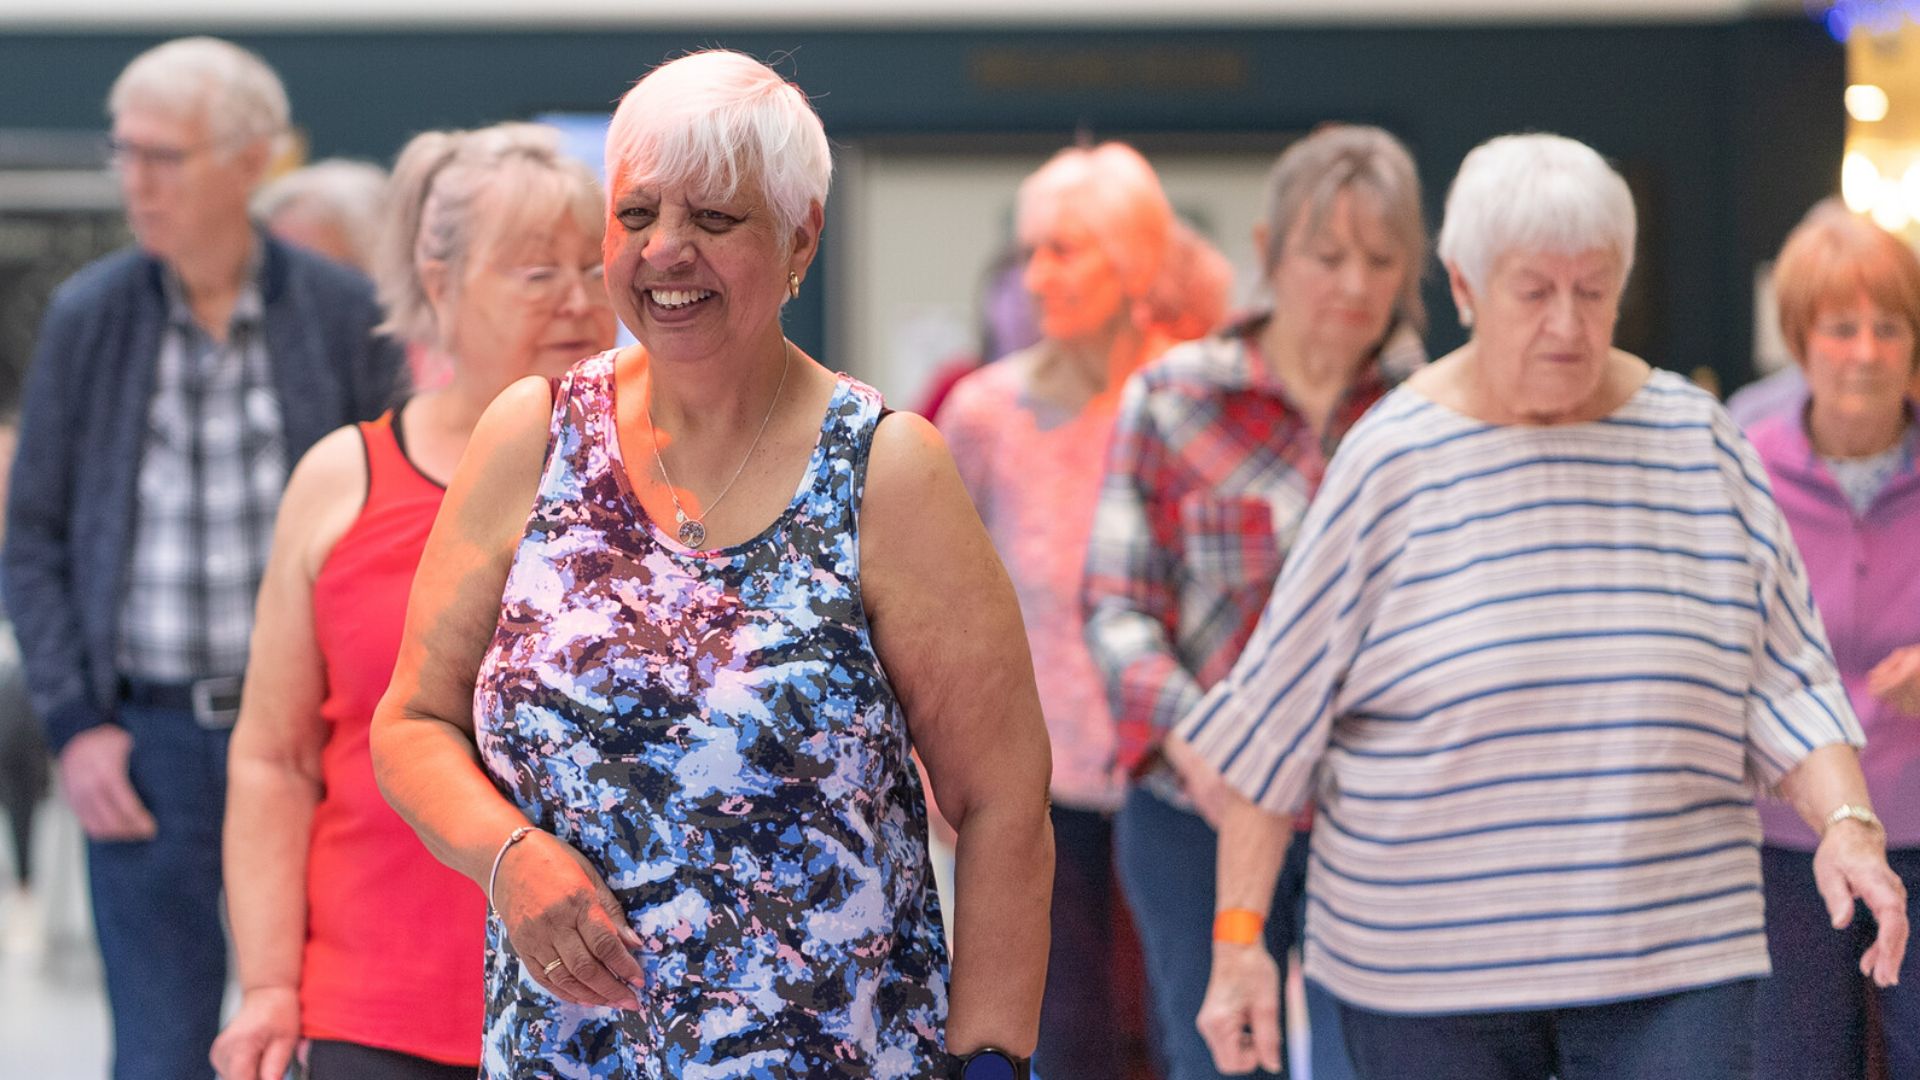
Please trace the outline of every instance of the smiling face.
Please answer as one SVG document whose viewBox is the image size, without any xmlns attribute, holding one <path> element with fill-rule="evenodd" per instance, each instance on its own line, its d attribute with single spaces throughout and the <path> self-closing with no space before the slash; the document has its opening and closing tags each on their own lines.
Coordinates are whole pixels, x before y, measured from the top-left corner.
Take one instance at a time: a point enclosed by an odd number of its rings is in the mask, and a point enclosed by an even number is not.
<svg viewBox="0 0 1920 1080">
<path fill-rule="evenodd" d="M 1447 267 L 1457 306 L 1472 315 L 1472 346 L 1481 392 L 1496 412 L 1514 422 L 1555 422 L 1581 414 L 1604 396 L 1614 331 L 1624 279 L 1621 255 L 1609 249 L 1594 249 L 1571 255 L 1534 251 L 1509 251 L 1496 259 L 1482 289 L 1475 290 L 1455 267 Z"/>
<path fill-rule="evenodd" d="M 495 236 L 482 238 L 466 261 L 458 289 L 439 293 L 440 325 L 451 328 L 449 347 L 458 362 L 490 381 L 505 382 L 528 374 L 561 375 L 577 360 L 613 346 L 615 326 L 602 275 L 597 239 L 581 228 L 571 213 L 562 211 L 535 227 L 523 226 L 509 216 Z"/>
<path fill-rule="evenodd" d="M 248 199 L 266 165 L 267 148 L 265 139 L 238 148 L 217 143 L 204 115 L 181 115 L 150 109 L 126 108 L 113 118 L 112 133 L 113 159 L 131 230 L 138 244 L 149 254 L 164 261 L 174 262 L 199 237 L 245 225 Z"/>
<path fill-rule="evenodd" d="M 1410 268 L 1406 251 L 1394 239 L 1378 207 L 1349 188 L 1336 195 L 1319 229 L 1312 229 L 1311 208 L 1303 208 L 1290 229 L 1268 278 L 1274 297 L 1274 321 L 1309 349 L 1360 358 L 1384 338 Z M 1262 232 L 1255 239 L 1263 247 L 1268 241 Z"/>
<path fill-rule="evenodd" d="M 769 337 L 780 336 L 779 312 L 788 295 L 790 271 L 803 279 L 817 249 L 822 217 L 816 204 L 791 235 L 784 235 L 756 185 L 743 184 L 731 198 L 719 198 L 685 184 L 635 185 L 616 177 L 603 249 L 606 278 L 614 310 L 656 361 L 673 362 L 725 361 Z"/>
<path fill-rule="evenodd" d="M 1803 364 L 1814 406 L 1842 423 L 1880 424 L 1906 408 L 1907 399 L 1920 390 L 1920 378 L 1916 377 L 1916 329 L 1906 319 L 1883 308 L 1862 289 L 1850 303 L 1825 304 L 1817 310 L 1806 336 Z"/>
</svg>

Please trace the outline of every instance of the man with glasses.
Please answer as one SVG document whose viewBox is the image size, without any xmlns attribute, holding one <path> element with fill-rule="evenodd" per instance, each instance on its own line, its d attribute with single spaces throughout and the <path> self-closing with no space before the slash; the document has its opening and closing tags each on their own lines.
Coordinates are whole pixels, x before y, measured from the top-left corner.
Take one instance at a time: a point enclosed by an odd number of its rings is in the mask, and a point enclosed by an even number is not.
<svg viewBox="0 0 1920 1080">
<path fill-rule="evenodd" d="M 87 835 L 92 896 L 115 1031 L 115 1080 L 206 1078 L 228 965 L 219 911 L 227 736 L 239 704 L 254 602 L 288 465 L 333 427 L 379 414 L 395 390 L 397 350 L 372 334 L 380 315 L 368 281 L 349 270 L 277 242 L 252 225 L 246 208 L 289 124 L 285 89 L 260 57 L 221 40 L 187 37 L 141 54 L 121 74 L 110 93 L 111 149 L 136 246 L 89 265 L 60 287 L 47 311 L 26 387 L 8 511 L 4 591 L 22 642 L 29 689 L 57 757 L 62 789 Z"/>
</svg>

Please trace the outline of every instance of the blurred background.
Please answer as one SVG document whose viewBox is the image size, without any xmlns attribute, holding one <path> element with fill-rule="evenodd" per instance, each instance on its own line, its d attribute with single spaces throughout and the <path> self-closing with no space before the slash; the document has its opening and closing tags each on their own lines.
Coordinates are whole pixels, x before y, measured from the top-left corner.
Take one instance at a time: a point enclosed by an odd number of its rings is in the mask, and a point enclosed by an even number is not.
<svg viewBox="0 0 1920 1080">
<path fill-rule="evenodd" d="M 1447 182 L 1469 148 L 1503 131 L 1550 130 L 1588 142 L 1617 163 L 1635 191 L 1643 234 L 1617 343 L 1726 392 L 1781 361 L 1769 307 L 1766 260 L 1809 206 L 1835 191 L 1894 231 L 1920 232 L 1920 0 L 905 0 L 713 0 L 685 7 L 621 0 L 5 0 L 0 5 L 0 412 L 10 416 L 48 291 L 81 264 L 126 242 L 114 179 L 106 166 L 104 100 L 111 79 L 140 50 L 181 33 L 218 33 L 261 53 L 286 82 L 299 132 L 286 166 L 341 156 L 385 163 L 413 132 L 519 118 L 558 124 L 593 164 L 610 104 L 649 66 L 686 49 L 724 45 L 770 60 L 812 96 L 836 145 L 837 171 L 817 280 L 789 310 L 789 334 L 803 347 L 913 408 L 940 373 L 981 354 L 983 281 L 1009 249 L 1015 184 L 1061 146 L 1081 138 L 1129 140 L 1154 162 L 1179 213 L 1216 242 L 1237 267 L 1240 300 L 1256 285 L 1249 232 L 1266 168 L 1289 141 L 1328 119 L 1380 124 L 1412 148 L 1436 224 Z M 46 771 L 19 735 L 0 745 L 0 1012 L 0 1078 L 55 1080 L 103 1075 L 105 1026 L 86 915 L 78 829 L 48 797 Z M 1425 272 L 1433 356 L 1463 340 L 1441 273 Z M 10 691 L 0 725 L 15 733 L 32 729 Z"/>
</svg>

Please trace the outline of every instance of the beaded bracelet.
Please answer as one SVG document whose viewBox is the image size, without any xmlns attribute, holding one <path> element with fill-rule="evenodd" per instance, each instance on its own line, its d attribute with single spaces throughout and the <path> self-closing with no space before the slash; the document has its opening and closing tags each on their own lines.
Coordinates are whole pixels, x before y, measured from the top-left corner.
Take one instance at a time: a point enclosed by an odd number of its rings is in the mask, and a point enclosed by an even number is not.
<svg viewBox="0 0 1920 1080">
<path fill-rule="evenodd" d="M 497 906 L 494 902 L 494 887 L 501 864 L 508 849 L 536 830 L 532 825 L 523 825 L 513 830 L 500 847 L 493 861 L 487 884 L 487 898 L 490 909 L 497 911 Z"/>
</svg>

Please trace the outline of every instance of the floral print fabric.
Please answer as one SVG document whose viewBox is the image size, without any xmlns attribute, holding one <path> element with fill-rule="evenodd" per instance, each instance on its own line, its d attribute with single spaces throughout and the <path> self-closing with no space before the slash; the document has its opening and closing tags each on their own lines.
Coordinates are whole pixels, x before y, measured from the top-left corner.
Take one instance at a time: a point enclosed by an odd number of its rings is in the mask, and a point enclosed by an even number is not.
<svg viewBox="0 0 1920 1080">
<path fill-rule="evenodd" d="M 488 919 L 486 1078 L 679 1078 L 922 1077 L 935 1073 L 944 1043 L 947 961 L 925 842 L 925 803 L 911 759 L 905 720 L 870 641 L 859 591 L 858 510 L 873 431 L 883 413 L 878 393 L 842 375 L 796 498 L 759 537 L 731 549 L 691 553 L 653 525 L 631 490 L 614 423 L 613 352 L 584 360 L 561 384 L 540 489 L 504 592 L 502 615 L 478 676 L 473 709 L 483 766 L 532 822 L 581 850 L 605 878 L 644 944 L 636 953 L 647 975 L 637 1012 L 556 1001 L 524 972 L 496 917 Z"/>
</svg>

